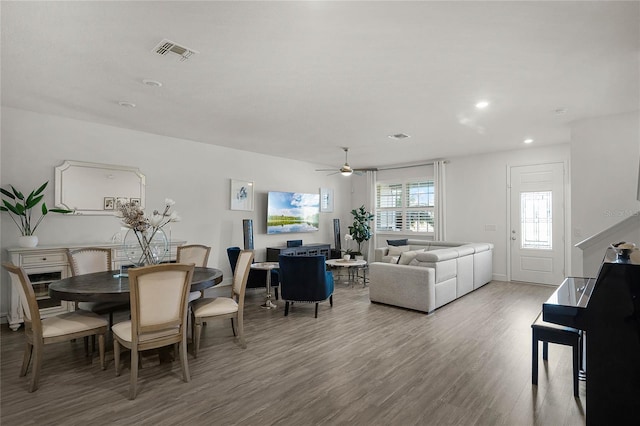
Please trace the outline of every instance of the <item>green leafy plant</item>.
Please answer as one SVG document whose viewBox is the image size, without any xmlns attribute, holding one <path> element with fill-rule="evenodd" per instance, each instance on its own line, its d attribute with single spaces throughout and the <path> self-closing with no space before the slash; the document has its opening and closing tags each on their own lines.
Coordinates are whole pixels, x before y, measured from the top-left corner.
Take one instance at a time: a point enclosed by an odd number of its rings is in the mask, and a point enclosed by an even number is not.
<svg viewBox="0 0 640 426">
<path fill-rule="evenodd" d="M 44 196 L 43 192 L 48 185 L 48 181 L 32 192 L 26 197 L 21 192 L 11 185 L 11 192 L 0 187 L 1 194 L 10 200 L 3 199 L 0 207 L 0 211 L 7 211 L 20 231 L 22 236 L 32 236 L 45 216 L 50 212 L 66 214 L 74 212 L 73 210 L 59 209 L 48 209 L 43 201 L 41 209 L 41 215 L 36 222 L 32 225 L 35 218 L 32 217 L 32 211 L 42 200 Z"/>
<path fill-rule="evenodd" d="M 362 253 L 361 248 L 362 244 L 371 238 L 372 234 L 370 223 L 373 219 L 374 215 L 366 211 L 364 204 L 360 207 L 352 210 L 351 213 L 354 218 L 353 224 L 348 227 L 349 233 L 358 244 L 358 248 L 357 253 L 361 255 Z"/>
</svg>

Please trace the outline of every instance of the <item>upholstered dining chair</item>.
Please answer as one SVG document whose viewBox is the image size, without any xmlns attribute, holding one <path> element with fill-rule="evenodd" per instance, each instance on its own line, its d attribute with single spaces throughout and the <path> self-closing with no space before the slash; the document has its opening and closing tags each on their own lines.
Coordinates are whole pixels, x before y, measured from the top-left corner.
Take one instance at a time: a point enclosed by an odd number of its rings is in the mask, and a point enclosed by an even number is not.
<svg viewBox="0 0 640 426">
<path fill-rule="evenodd" d="M 105 337 L 108 326 L 107 321 L 96 314 L 84 311 L 70 312 L 59 315 L 41 319 L 34 290 L 28 276 L 23 268 L 15 266 L 11 263 L 2 263 L 3 267 L 8 271 L 13 285 L 19 292 L 23 311 L 25 330 L 26 344 L 20 376 L 25 376 L 32 359 L 32 374 L 29 389 L 29 393 L 38 390 L 39 377 L 42 365 L 44 345 L 77 339 L 77 338 L 98 335 L 99 339 L 100 368 L 105 369 L 104 353 Z"/>
<path fill-rule="evenodd" d="M 200 345 L 202 326 L 203 322 L 209 320 L 231 318 L 231 323 L 234 336 L 238 336 L 242 348 L 247 348 L 244 339 L 243 319 L 244 301 L 247 281 L 251 263 L 252 263 L 254 256 L 253 252 L 249 250 L 244 250 L 240 252 L 236 265 L 231 288 L 231 297 L 200 298 L 192 303 L 192 324 L 194 328 L 192 335 L 194 336 L 194 356 L 197 357 Z M 233 321 L 235 317 L 237 324 Z"/>
<path fill-rule="evenodd" d="M 279 286 L 279 281 L 278 268 L 269 271 L 265 270 L 253 269 L 250 270 L 246 287 L 249 288 L 260 288 L 266 286 L 266 274 L 270 272 L 271 274 L 271 279 L 270 284 L 275 294 L 275 299 L 278 300 L 279 296 L 278 288 Z M 227 253 L 232 272 L 234 275 L 238 257 L 241 251 L 240 247 L 235 246 L 227 248 Z"/>
<path fill-rule="evenodd" d="M 201 245 L 192 244 L 194 245 L 186 245 L 178 246 L 176 259 L 177 263 L 194 263 L 196 267 L 206 267 L 208 263 L 208 258 L 212 247 Z M 204 291 L 197 291 L 189 293 L 189 302 L 204 296 Z"/>
<path fill-rule="evenodd" d="M 112 261 L 111 249 L 91 247 L 73 250 L 67 249 L 67 256 L 72 275 L 75 276 L 97 272 L 108 271 L 111 269 Z M 113 326 L 113 316 L 114 312 L 129 311 L 129 303 L 107 302 L 76 302 L 76 309 L 92 312 L 101 315 L 109 315 L 109 326 Z"/>
<path fill-rule="evenodd" d="M 129 269 L 131 320 L 118 323 L 111 328 L 114 338 L 114 356 L 116 376 L 120 376 L 120 345 L 131 350 L 131 367 L 129 399 L 135 399 L 137 391 L 138 368 L 140 351 L 178 344 L 178 349 L 184 381 L 190 382 L 187 355 L 187 317 L 188 295 L 194 269 L 193 264 L 172 263 Z"/>
<path fill-rule="evenodd" d="M 279 260 L 281 291 L 281 296 L 285 303 L 285 308 L 284 315 L 287 316 L 289 311 L 289 305 L 295 302 L 315 303 L 315 318 L 317 318 L 319 302 L 329 299 L 331 307 L 333 304 L 333 300 L 334 282 L 332 272 L 326 271 L 325 256 L 321 255 L 315 256 L 290 256 L 280 255 Z"/>
</svg>

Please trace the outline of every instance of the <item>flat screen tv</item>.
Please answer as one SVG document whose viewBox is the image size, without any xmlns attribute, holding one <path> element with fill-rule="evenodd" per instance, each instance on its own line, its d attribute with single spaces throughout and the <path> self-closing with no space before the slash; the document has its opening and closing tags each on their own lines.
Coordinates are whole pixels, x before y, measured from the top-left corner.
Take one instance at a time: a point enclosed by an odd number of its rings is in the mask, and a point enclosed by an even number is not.
<svg viewBox="0 0 640 426">
<path fill-rule="evenodd" d="M 268 192 L 267 221 L 267 234 L 295 233 L 310 232 L 318 231 L 320 199 L 319 193 L 314 194 L 310 194 L 290 192 L 274 192 Z"/>
</svg>

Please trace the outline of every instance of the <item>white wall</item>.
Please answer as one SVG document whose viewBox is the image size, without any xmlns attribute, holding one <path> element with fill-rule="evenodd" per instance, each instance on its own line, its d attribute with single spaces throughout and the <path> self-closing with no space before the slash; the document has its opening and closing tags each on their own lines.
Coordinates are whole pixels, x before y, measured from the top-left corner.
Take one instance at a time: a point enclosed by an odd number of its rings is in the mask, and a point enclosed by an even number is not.
<svg viewBox="0 0 640 426">
<path fill-rule="evenodd" d="M 254 236 L 257 260 L 265 260 L 265 247 L 284 245 L 287 239 L 302 239 L 305 243 L 328 242 L 333 244 L 332 219 L 338 217 L 344 220 L 349 219 L 350 199 L 350 184 L 339 174 L 331 176 L 313 171 L 318 165 L 151 134 L 9 108 L 2 108 L 1 187 L 12 184 L 22 191 L 30 191 L 46 181 L 50 182 L 44 199 L 48 206 L 53 207 L 54 167 L 66 160 L 76 160 L 138 167 L 146 176 L 146 195 L 147 209 L 161 208 L 166 197 L 176 200 L 175 210 L 182 216 L 182 222 L 172 224 L 171 237 L 212 246 L 209 265 L 221 268 L 227 280 L 231 275 L 225 248 L 234 245 L 243 246 L 242 219 L 254 219 Z M 320 187 L 334 188 L 334 213 L 320 213 L 320 231 L 314 233 L 266 235 L 266 213 L 267 191 L 275 190 L 317 193 Z M 66 216 L 51 214 L 45 218 L 37 232 L 41 245 L 78 242 L 83 243 L 107 242 L 120 228 L 119 221 L 113 216 Z M 229 210 L 230 178 L 255 181 L 255 207 L 253 212 Z M 1 213 L 1 248 L 16 246 L 19 232 L 6 213 Z M 6 313 L 8 276 L 3 271 L 0 313 Z M 6 250 L 2 250 L 3 261 L 8 259 Z"/>
<path fill-rule="evenodd" d="M 629 113 L 595 118 L 574 123 L 571 130 L 571 148 L 572 170 L 571 178 L 572 196 L 572 246 L 577 243 L 637 213 L 640 209 L 640 203 L 637 199 L 638 181 L 638 165 L 640 158 L 640 112 L 636 111 Z M 583 276 L 582 251 L 574 247 L 572 251 L 573 271 L 574 276 Z M 595 270 L 590 266 L 587 271 Z M 633 241 L 639 245 L 640 241 Z"/>
<path fill-rule="evenodd" d="M 508 167 L 516 166 L 569 161 L 569 144 L 562 144 L 545 147 L 528 146 L 517 150 L 491 153 L 487 155 L 451 158 L 446 166 L 446 183 L 447 205 L 446 234 L 449 241 L 489 242 L 494 244 L 493 279 L 507 280 L 508 234 L 508 206 L 507 187 Z M 565 212 L 568 219 L 570 213 L 568 207 Z M 570 196 L 567 188 L 565 196 Z M 569 186 L 566 178 L 565 187 Z"/>
</svg>

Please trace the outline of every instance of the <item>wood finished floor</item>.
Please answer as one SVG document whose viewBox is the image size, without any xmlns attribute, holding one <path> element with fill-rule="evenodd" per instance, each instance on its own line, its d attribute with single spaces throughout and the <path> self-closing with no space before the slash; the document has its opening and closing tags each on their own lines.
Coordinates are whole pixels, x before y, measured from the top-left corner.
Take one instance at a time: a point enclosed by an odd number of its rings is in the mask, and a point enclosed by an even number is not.
<svg viewBox="0 0 640 426">
<path fill-rule="evenodd" d="M 585 425 L 585 383 L 580 383 L 580 400 L 572 397 L 571 348 L 550 344 L 548 364 L 540 363 L 539 387 L 531 386 L 531 323 L 554 288 L 519 283 L 493 282 L 429 315 L 369 302 L 368 289 L 337 284 L 332 309 L 327 302 L 320 305 L 319 318 L 313 319 L 313 305 L 295 305 L 286 319 L 283 315 L 283 302 L 274 312 L 259 308 L 265 291 L 248 294 L 245 318 L 247 349 L 242 350 L 233 338 L 228 320 L 209 323 L 204 329 L 199 358 L 189 357 L 192 382 L 183 383 L 178 362 L 159 364 L 157 355 L 145 356 L 139 378 L 140 387 L 137 400 L 128 401 L 129 357 L 125 352 L 122 376 L 115 377 L 112 346 L 107 354 L 108 370 L 100 370 L 98 357 L 85 359 L 82 341 L 46 346 L 39 391 L 28 394 L 28 378 L 18 377 L 24 341 L 22 329 L 15 333 L 2 324 L 0 422 L 3 426 L 22 425 L 416 425 Z"/>
</svg>

